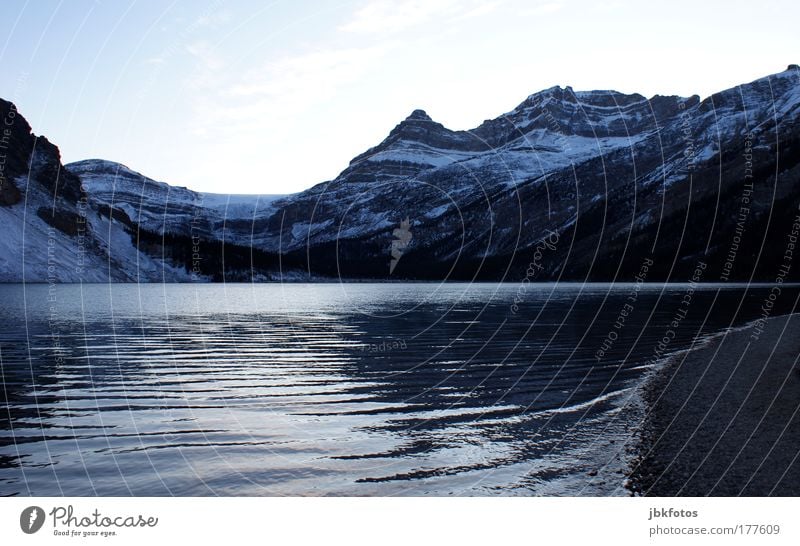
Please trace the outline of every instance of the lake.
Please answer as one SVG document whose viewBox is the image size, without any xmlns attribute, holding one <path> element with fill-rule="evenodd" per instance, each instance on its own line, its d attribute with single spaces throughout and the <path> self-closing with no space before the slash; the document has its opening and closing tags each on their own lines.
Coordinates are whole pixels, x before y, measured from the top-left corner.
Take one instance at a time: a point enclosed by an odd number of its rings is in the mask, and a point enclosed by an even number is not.
<svg viewBox="0 0 800 546">
<path fill-rule="evenodd" d="M 645 284 L 335 283 L 327 284 L 162 284 L 0 285 L 2 390 L 0 414 L 0 495 L 625 495 L 626 470 L 644 410 L 636 389 L 663 356 L 758 317 L 769 287 L 730 285 Z M 786 287 L 772 315 L 796 300 L 798 289 Z"/>
</svg>

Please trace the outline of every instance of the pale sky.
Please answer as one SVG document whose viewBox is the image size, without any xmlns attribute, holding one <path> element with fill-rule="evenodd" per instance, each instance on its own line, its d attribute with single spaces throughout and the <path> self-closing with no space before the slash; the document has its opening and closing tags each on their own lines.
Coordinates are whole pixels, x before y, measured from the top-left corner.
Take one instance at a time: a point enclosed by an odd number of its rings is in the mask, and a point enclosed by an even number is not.
<svg viewBox="0 0 800 546">
<path fill-rule="evenodd" d="M 608 89 L 645 94 L 708 94 L 785 69 L 789 63 L 800 63 L 799 1 L 720 2 L 534 1 L 417 0 L 293 1 L 199 0 L 188 1 L 2 0 L 0 7 L 0 97 L 14 101 L 33 127 L 60 147 L 65 162 L 96 157 L 116 161 L 153 178 L 200 191 L 268 194 L 296 192 L 336 176 L 352 157 L 381 141 L 397 123 L 418 107 L 451 129 L 468 129 L 508 111 L 536 91 L 556 85 L 571 85 L 575 90 Z"/>
</svg>

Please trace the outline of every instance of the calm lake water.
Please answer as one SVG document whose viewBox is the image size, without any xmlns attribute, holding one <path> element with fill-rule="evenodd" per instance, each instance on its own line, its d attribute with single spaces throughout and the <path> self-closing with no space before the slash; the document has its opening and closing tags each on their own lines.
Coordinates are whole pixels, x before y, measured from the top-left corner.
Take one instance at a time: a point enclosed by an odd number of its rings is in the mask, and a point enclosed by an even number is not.
<svg viewBox="0 0 800 546">
<path fill-rule="evenodd" d="M 103 285 L 0 285 L 0 357 L 3 389 L 0 398 L 0 495 L 454 495 L 621 494 L 635 429 L 643 413 L 635 389 L 661 353 L 688 348 L 693 341 L 756 318 L 769 288 L 711 285 L 651 285 L 566 284 L 351 284 Z M 798 290 L 785 288 L 773 315 L 796 300 Z"/>
</svg>

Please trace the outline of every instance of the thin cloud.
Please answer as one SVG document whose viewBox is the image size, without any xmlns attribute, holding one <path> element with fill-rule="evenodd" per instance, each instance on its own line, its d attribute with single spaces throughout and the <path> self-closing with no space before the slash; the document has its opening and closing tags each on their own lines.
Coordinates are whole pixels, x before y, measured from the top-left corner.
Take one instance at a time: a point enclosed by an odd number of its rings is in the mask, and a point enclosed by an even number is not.
<svg viewBox="0 0 800 546">
<path fill-rule="evenodd" d="M 231 87 L 227 94 L 233 97 L 262 96 L 295 96 L 299 93 L 319 93 L 320 88 L 332 88 L 348 81 L 355 80 L 383 54 L 382 48 L 354 48 L 312 52 L 271 62 L 257 71 L 250 72 L 244 80 Z"/>
<path fill-rule="evenodd" d="M 215 91 L 208 96 L 204 94 L 198 98 L 195 107 L 197 114 L 193 130 L 197 135 L 208 135 L 222 131 L 229 133 L 267 134 L 267 128 L 279 120 L 289 119 L 327 100 L 338 92 L 342 86 L 359 79 L 376 65 L 385 52 L 384 48 L 372 47 L 310 52 L 269 62 L 244 74 L 215 74 Z"/>
<path fill-rule="evenodd" d="M 502 3 L 502 1 L 498 1 L 482 3 L 476 7 L 460 15 L 458 19 L 469 19 L 484 16 L 497 10 L 497 9 Z"/>
<path fill-rule="evenodd" d="M 529 16 L 541 16 L 551 14 L 561 10 L 565 5 L 561 2 L 549 2 L 532 7 L 523 11 L 520 15 Z"/>
<path fill-rule="evenodd" d="M 186 51 L 193 57 L 200 67 L 209 70 L 215 71 L 223 68 L 225 64 L 220 55 L 218 55 L 212 45 L 207 42 L 199 41 L 186 46 Z"/>
<path fill-rule="evenodd" d="M 402 0 L 398 1 L 380 0 L 373 0 L 355 12 L 353 18 L 347 23 L 339 27 L 341 31 L 359 33 L 378 33 L 397 32 L 426 23 L 437 17 L 457 14 L 465 8 L 464 4 L 469 4 L 472 8 L 473 2 L 464 3 L 458 0 Z"/>
</svg>

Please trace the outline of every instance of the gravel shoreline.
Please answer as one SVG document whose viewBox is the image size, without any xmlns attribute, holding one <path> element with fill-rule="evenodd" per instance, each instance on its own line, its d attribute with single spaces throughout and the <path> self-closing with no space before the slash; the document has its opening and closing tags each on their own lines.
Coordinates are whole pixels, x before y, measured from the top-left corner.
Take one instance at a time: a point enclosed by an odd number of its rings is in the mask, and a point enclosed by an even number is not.
<svg viewBox="0 0 800 546">
<path fill-rule="evenodd" d="M 647 415 L 642 425 L 638 453 L 633 462 L 628 487 L 635 495 L 658 496 L 800 496 L 800 353 L 800 315 L 787 315 L 767 320 L 760 335 L 754 324 L 724 333 L 700 347 L 673 356 L 642 386 L 642 397 L 646 405 Z"/>
</svg>

